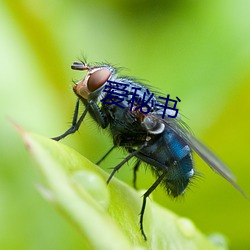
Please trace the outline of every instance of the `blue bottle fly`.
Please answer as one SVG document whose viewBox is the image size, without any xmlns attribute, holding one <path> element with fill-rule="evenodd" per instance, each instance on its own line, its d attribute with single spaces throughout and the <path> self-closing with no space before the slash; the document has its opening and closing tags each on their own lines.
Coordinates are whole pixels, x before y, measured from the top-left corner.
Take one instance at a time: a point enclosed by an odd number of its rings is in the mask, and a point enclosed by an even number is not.
<svg viewBox="0 0 250 250">
<path fill-rule="evenodd" d="M 236 183 L 235 178 L 229 169 L 203 144 L 190 133 L 185 125 L 181 120 L 176 108 L 176 103 L 167 109 L 165 108 L 163 98 L 154 96 L 148 89 L 148 86 L 135 81 L 134 79 L 126 77 L 119 77 L 116 69 L 108 64 L 90 66 L 83 62 L 74 62 L 71 68 L 75 70 L 82 70 L 87 71 L 86 76 L 74 85 L 73 89 L 78 98 L 75 109 L 71 127 L 63 134 L 53 139 L 58 141 L 70 134 L 77 131 L 86 115 L 88 113 L 102 129 L 107 129 L 112 136 L 114 145 L 98 163 L 99 163 L 116 147 L 124 147 L 128 153 L 127 157 L 119 164 L 115 167 L 107 181 L 108 184 L 113 176 L 126 162 L 135 157 L 137 159 L 134 168 L 134 186 L 136 181 L 136 173 L 141 163 L 145 163 L 150 166 L 156 178 L 156 180 L 143 196 L 143 201 L 140 216 L 140 229 L 145 240 L 146 240 L 146 235 L 143 228 L 143 219 L 147 198 L 159 184 L 163 185 L 170 196 L 176 197 L 183 194 L 195 173 L 192 155 L 193 150 L 216 172 L 228 181 L 238 190 L 244 195 L 244 193 Z M 79 117 L 79 107 L 81 101 L 85 107 L 84 111 Z"/>
</svg>

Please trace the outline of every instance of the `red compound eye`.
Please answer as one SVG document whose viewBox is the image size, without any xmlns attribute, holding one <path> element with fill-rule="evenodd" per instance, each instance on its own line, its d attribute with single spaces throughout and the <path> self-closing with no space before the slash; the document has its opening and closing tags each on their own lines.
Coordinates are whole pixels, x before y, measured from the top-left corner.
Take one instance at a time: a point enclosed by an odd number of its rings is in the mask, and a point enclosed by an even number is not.
<svg viewBox="0 0 250 250">
<path fill-rule="evenodd" d="M 108 69 L 103 68 L 103 69 L 98 70 L 91 74 L 88 80 L 87 85 L 89 91 L 92 92 L 96 90 L 104 84 L 108 79 L 111 73 Z"/>
</svg>

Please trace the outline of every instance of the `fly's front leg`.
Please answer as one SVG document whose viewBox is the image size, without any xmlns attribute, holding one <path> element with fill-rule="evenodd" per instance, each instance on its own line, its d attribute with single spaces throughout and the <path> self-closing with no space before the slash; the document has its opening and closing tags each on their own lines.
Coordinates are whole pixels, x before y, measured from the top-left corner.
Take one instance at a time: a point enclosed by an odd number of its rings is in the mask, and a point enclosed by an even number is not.
<svg viewBox="0 0 250 250">
<path fill-rule="evenodd" d="M 71 134 L 77 131 L 79 128 L 82 122 L 88 111 L 88 105 L 85 110 L 80 117 L 78 121 L 77 118 L 78 120 L 79 104 L 79 98 L 76 103 L 71 127 L 64 133 L 62 135 L 52 138 L 54 140 L 58 141 L 62 139 L 70 134 Z"/>
<path fill-rule="evenodd" d="M 78 116 L 79 110 L 80 101 L 78 98 L 75 108 L 72 123 L 71 127 L 64 133 L 61 135 L 57 137 L 51 138 L 54 140 L 58 141 L 62 139 L 70 134 L 75 133 L 79 128 L 88 111 L 91 115 L 97 122 L 102 128 L 106 128 L 108 124 L 107 121 L 105 114 L 103 113 L 102 112 L 98 106 L 94 101 L 89 101 L 86 106 L 86 108 L 78 120 Z"/>
<path fill-rule="evenodd" d="M 108 126 L 107 118 L 105 114 L 106 113 L 103 113 L 97 104 L 97 103 L 91 100 L 90 100 L 88 104 L 89 104 L 90 108 L 89 107 L 89 112 L 90 114 L 100 126 L 104 129 Z"/>
</svg>

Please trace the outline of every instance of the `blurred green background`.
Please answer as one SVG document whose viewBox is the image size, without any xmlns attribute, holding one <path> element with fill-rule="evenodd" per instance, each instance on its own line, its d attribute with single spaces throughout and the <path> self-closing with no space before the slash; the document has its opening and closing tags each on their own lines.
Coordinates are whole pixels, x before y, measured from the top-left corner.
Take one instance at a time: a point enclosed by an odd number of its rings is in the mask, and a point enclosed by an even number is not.
<svg viewBox="0 0 250 250">
<path fill-rule="evenodd" d="M 0 184 L 0 249 L 81 249 L 82 237 L 52 206 L 42 199 L 34 187 L 39 181 L 39 176 L 20 138 L 8 120 L 8 116 L 26 129 L 50 137 L 59 135 L 69 127 L 76 99 L 72 91 L 72 80 L 80 79 L 83 75 L 70 69 L 71 63 L 82 55 L 86 56 L 89 62 L 107 61 L 118 66 L 126 67 L 125 74 L 142 78 L 166 95 L 177 96 L 181 99 L 179 106 L 186 122 L 197 136 L 201 139 L 228 164 L 237 177 L 239 184 L 250 197 L 249 174 L 250 163 L 248 158 L 250 135 L 249 129 L 250 89 L 250 1 L 244 0 L 196 1 L 192 0 L 162 1 L 131 0 L 79 1 L 39 0 L 35 1 L 0 1 L 0 8 Z M 227 236 L 230 243 L 230 249 L 250 249 L 250 202 L 245 199 L 229 184 L 209 169 L 201 160 L 196 157 L 196 167 L 203 177 L 196 179 L 184 197 L 175 201 L 166 196 L 161 187 L 152 195 L 156 201 L 182 216 L 190 218 L 206 235 L 217 231 Z M 99 130 L 88 117 L 79 132 L 67 138 L 62 142 L 74 148 L 94 162 L 98 160 L 110 147 L 112 142 L 105 132 Z M 149 171 L 142 168 L 139 173 L 138 187 L 147 189 L 154 179 Z M 101 166 L 106 169 L 118 163 L 124 155 L 122 151 L 116 150 Z M 132 163 L 119 170 L 117 177 L 130 184 L 132 183 Z"/>
</svg>

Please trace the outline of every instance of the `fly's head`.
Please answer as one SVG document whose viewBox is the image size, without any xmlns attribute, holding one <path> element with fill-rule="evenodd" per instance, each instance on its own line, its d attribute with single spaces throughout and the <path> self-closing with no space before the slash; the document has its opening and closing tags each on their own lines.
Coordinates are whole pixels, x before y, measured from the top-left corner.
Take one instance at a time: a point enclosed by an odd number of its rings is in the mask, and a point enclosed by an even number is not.
<svg viewBox="0 0 250 250">
<path fill-rule="evenodd" d="M 83 79 L 76 83 L 73 89 L 76 95 L 83 99 L 88 100 L 90 95 L 96 91 L 102 89 L 107 81 L 115 71 L 112 67 L 108 65 L 98 66 L 89 66 L 88 64 L 81 62 L 74 62 L 71 67 L 74 70 L 86 70 L 88 71 L 86 75 Z"/>
</svg>

